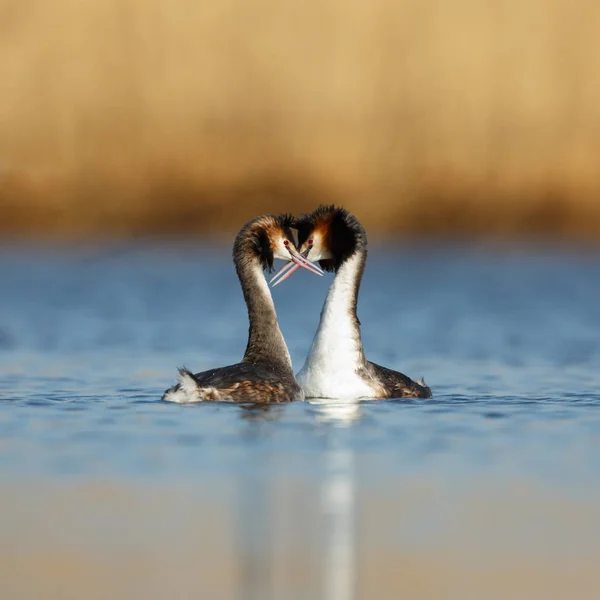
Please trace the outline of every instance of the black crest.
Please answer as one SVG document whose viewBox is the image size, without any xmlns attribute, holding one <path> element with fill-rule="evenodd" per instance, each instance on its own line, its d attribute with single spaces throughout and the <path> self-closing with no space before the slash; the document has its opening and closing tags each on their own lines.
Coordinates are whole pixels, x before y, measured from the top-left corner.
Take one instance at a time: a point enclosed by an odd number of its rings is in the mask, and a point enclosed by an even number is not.
<svg viewBox="0 0 600 600">
<path fill-rule="evenodd" d="M 291 228 L 294 227 L 295 219 L 294 215 L 288 214 L 283 214 L 276 217 L 276 221 L 281 228 L 285 237 L 293 244 L 295 244 L 295 236 Z"/>
<path fill-rule="evenodd" d="M 302 245 L 316 229 L 322 230 L 324 234 L 324 242 L 332 254 L 334 258 L 319 261 L 320 266 L 327 271 L 337 271 L 341 264 L 351 256 L 359 249 L 366 248 L 367 242 L 366 232 L 356 217 L 343 208 L 332 205 L 322 205 L 308 215 L 304 215 L 293 224 L 298 231 L 298 247 Z"/>
<path fill-rule="evenodd" d="M 273 271 L 273 266 L 274 260 L 273 253 L 267 231 L 263 228 L 259 228 L 252 237 L 253 246 L 256 255 L 259 259 L 263 270 Z"/>
<path fill-rule="evenodd" d="M 271 237 L 280 230 L 293 244 L 294 238 L 291 229 L 292 224 L 294 223 L 294 216 L 287 214 L 283 214 L 278 216 L 268 215 L 260 216 L 245 224 L 238 234 L 235 241 L 233 250 L 234 260 L 241 260 L 249 254 L 259 259 L 262 269 L 271 272 L 273 271 L 274 256 L 271 241 Z"/>
</svg>

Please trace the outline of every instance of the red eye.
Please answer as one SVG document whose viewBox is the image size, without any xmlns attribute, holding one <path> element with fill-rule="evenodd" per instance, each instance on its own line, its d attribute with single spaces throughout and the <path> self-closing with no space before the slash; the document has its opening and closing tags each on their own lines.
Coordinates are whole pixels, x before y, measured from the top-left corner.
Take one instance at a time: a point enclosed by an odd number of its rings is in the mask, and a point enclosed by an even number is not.
<svg viewBox="0 0 600 600">
<path fill-rule="evenodd" d="M 311 246 L 313 245 L 313 239 L 309 239 L 308 241 L 308 245 Z"/>
<path fill-rule="evenodd" d="M 289 244 L 289 242 L 286 238 L 283 242 L 284 246 L 288 246 Z"/>
</svg>

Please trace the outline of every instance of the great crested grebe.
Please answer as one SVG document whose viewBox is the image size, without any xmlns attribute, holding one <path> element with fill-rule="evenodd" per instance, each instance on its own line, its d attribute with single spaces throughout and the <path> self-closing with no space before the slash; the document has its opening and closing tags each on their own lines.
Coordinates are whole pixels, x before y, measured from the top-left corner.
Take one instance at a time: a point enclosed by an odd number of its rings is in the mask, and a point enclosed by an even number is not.
<svg viewBox="0 0 600 600">
<path fill-rule="evenodd" d="M 297 380 L 304 390 L 306 398 L 398 398 L 402 397 L 431 398 L 431 391 L 423 381 L 415 382 L 402 373 L 380 366 L 367 360 L 363 348 L 358 317 L 356 312 L 358 295 L 367 257 L 367 237 L 364 229 L 356 218 L 346 210 L 332 205 L 319 207 L 312 213 L 297 220 L 293 225 L 298 231 L 298 248 L 302 256 L 319 263 L 324 270 L 335 272 L 335 279 L 331 285 L 321 313 L 320 323 L 304 366 L 297 375 Z M 296 265 L 285 265 L 272 280 L 275 286 L 297 270 Z"/>
<path fill-rule="evenodd" d="M 208 401 L 250 402 L 254 403 L 287 402 L 304 399 L 303 391 L 295 379 L 290 356 L 282 334 L 279 328 L 275 308 L 270 290 L 264 276 L 264 269 L 272 270 L 274 257 L 290 262 L 322 276 L 322 270 L 300 255 L 296 250 L 290 228 L 294 218 L 287 215 L 276 216 L 266 215 L 254 219 L 243 226 L 235 240 L 233 250 L 234 263 L 241 285 L 249 316 L 249 337 L 244 357 L 240 363 L 194 374 L 186 369 L 180 369 L 179 382 L 164 393 L 162 399 L 179 403 Z"/>
</svg>

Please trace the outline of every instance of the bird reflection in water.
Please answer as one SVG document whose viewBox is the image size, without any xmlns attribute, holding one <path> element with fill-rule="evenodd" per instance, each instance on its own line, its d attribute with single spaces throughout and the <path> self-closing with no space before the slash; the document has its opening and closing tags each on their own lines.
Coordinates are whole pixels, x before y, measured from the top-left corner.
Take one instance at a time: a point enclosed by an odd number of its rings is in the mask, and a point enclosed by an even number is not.
<svg viewBox="0 0 600 600">
<path fill-rule="evenodd" d="M 283 406 L 281 405 L 269 403 L 249 403 L 245 404 L 240 404 L 239 407 L 241 409 L 240 416 L 241 419 L 249 421 L 278 421 L 283 413 Z"/>
<path fill-rule="evenodd" d="M 349 426 L 360 418 L 360 401 L 353 399 L 328 399 L 312 398 L 306 401 L 313 407 L 318 422 L 327 423 L 339 426 Z"/>
<path fill-rule="evenodd" d="M 258 470 L 255 462 L 243 470 L 244 475 L 238 479 L 238 507 L 236 537 L 239 571 L 239 595 L 244 600 L 267 600 L 275 595 L 276 580 L 284 584 L 284 589 L 292 585 L 292 579 L 284 573 L 274 573 L 275 549 L 282 543 L 279 539 L 283 531 L 290 532 L 289 524 L 298 522 L 302 518 L 302 531 L 298 540 L 286 540 L 285 545 L 295 546 L 309 532 L 318 532 L 318 538 L 310 544 L 311 548 L 318 539 L 318 555 L 313 556 L 315 567 L 323 571 L 316 579 L 323 586 L 318 596 L 327 600 L 355 600 L 356 592 L 356 487 L 353 449 L 348 438 L 351 426 L 360 416 L 360 402 L 353 400 L 338 401 L 310 399 L 317 422 L 326 429 L 327 444 L 320 461 L 322 475 L 318 489 L 308 491 L 317 495 L 315 504 L 307 503 L 298 515 L 293 504 L 279 503 L 274 499 L 280 495 L 277 481 L 272 478 L 272 468 L 276 468 L 277 457 L 267 451 Z M 252 423 L 253 436 L 260 437 L 263 428 L 255 426 L 261 422 L 277 420 L 289 405 L 248 405 L 241 406 L 241 418 Z M 276 501 L 278 516 L 275 520 L 274 505 Z"/>
<path fill-rule="evenodd" d="M 324 543 L 324 557 L 323 597 L 328 600 L 353 600 L 356 596 L 355 592 L 356 584 L 356 498 L 354 464 L 354 453 L 345 432 L 339 430 L 348 428 L 360 418 L 360 401 L 354 400 L 310 399 L 310 403 L 314 408 L 318 422 L 332 426 L 328 447 L 324 458 L 326 473 L 321 486 L 321 511 L 327 525 Z"/>
</svg>

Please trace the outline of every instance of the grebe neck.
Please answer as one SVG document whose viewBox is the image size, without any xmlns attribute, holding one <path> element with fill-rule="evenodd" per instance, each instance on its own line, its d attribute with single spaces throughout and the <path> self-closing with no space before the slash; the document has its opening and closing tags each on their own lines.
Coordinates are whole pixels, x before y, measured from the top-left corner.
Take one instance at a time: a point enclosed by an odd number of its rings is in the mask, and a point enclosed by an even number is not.
<svg viewBox="0 0 600 600">
<path fill-rule="evenodd" d="M 340 366 L 355 368 L 364 364 L 365 360 L 360 330 L 360 322 L 356 313 L 359 290 L 365 266 L 367 253 L 366 247 L 359 249 L 340 266 L 331 285 L 321 313 L 319 326 L 303 370 L 307 368 L 311 362 Z"/>
<path fill-rule="evenodd" d="M 286 344 L 279 327 L 273 299 L 261 266 L 258 259 L 254 258 L 248 260 L 236 256 L 234 259 L 237 273 L 240 281 L 248 311 L 249 325 L 248 341 L 243 360 L 245 362 L 267 361 L 273 363 L 277 363 L 292 372 L 291 358 Z"/>
</svg>

